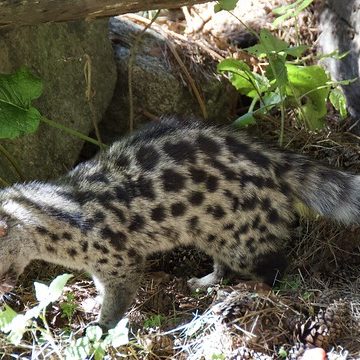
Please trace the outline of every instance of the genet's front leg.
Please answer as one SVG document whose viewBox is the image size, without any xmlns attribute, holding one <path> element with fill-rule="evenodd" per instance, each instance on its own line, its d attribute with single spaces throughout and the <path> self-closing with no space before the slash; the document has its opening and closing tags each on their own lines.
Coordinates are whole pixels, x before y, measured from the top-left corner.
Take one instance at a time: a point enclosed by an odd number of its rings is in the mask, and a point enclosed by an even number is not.
<svg viewBox="0 0 360 360">
<path fill-rule="evenodd" d="M 136 264 L 136 266 L 125 266 L 120 269 L 119 276 L 106 278 L 97 276 L 95 283 L 102 297 L 102 305 L 99 320 L 99 324 L 102 328 L 107 329 L 114 328 L 121 319 L 134 299 L 142 278 L 144 268 L 144 264 L 143 260 L 140 264 Z"/>
</svg>

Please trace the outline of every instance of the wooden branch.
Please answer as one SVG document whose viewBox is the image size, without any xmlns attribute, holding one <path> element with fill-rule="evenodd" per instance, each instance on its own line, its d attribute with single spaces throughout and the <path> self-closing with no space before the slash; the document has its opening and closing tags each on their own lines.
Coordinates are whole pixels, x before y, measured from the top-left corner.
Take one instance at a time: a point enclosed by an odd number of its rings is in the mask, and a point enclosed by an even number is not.
<svg viewBox="0 0 360 360">
<path fill-rule="evenodd" d="M 71 21 L 83 19 L 91 20 L 96 18 L 114 16 L 122 14 L 144 10 L 167 8 L 173 8 L 200 3 L 204 3 L 208 0 L 16 0 L 0 0 L 0 27 L 9 27 L 23 25 L 33 25 L 48 22 L 54 22 Z"/>
</svg>

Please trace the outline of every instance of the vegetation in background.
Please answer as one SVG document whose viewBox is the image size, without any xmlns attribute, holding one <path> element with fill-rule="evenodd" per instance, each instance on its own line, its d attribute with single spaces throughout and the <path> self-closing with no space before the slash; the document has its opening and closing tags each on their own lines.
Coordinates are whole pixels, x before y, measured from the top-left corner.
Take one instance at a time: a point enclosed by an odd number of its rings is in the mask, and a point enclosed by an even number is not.
<svg viewBox="0 0 360 360">
<path fill-rule="evenodd" d="M 258 39 L 258 44 L 244 50 L 249 54 L 263 60 L 267 64 L 260 74 L 252 71 L 246 61 L 229 58 L 224 60 L 218 64 L 218 71 L 227 74 L 232 84 L 241 94 L 251 98 L 251 104 L 247 113 L 235 120 L 235 125 L 244 126 L 254 123 L 257 115 L 269 113 L 271 109 L 278 108 L 281 112 L 280 137 L 279 141 L 282 145 L 284 128 L 285 110 L 291 108 L 296 112 L 298 119 L 304 122 L 308 129 L 313 130 L 324 127 L 324 118 L 327 113 L 327 101 L 330 101 L 343 118 L 347 116 L 345 97 L 338 85 L 348 85 L 351 81 L 333 82 L 323 67 L 316 65 L 306 65 L 302 57 L 308 47 L 304 45 L 291 46 L 286 42 L 277 38 L 264 28 L 259 34 L 254 33 Z M 282 15 L 275 20 L 274 25 L 278 25 L 283 21 L 291 17 L 296 17 L 303 10 L 312 3 L 312 0 L 299 0 L 294 3 L 275 9 L 273 13 Z M 218 9 L 230 10 L 235 7 L 237 1 L 225 1 L 219 1 Z"/>
</svg>

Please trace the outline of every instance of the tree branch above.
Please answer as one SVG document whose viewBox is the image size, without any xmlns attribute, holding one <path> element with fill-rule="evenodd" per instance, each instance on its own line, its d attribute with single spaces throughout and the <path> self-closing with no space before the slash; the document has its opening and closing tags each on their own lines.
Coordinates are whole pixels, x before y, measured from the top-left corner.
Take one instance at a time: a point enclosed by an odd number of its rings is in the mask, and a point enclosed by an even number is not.
<svg viewBox="0 0 360 360">
<path fill-rule="evenodd" d="M 54 22 L 71 21 L 83 19 L 91 20 L 96 18 L 114 16 L 126 13 L 155 9 L 166 8 L 173 8 L 200 3 L 208 2 L 208 0 L 101 0 L 24 0 L 0 0 L 0 27 L 8 27 L 26 25 L 33 25 L 48 22 Z"/>
</svg>

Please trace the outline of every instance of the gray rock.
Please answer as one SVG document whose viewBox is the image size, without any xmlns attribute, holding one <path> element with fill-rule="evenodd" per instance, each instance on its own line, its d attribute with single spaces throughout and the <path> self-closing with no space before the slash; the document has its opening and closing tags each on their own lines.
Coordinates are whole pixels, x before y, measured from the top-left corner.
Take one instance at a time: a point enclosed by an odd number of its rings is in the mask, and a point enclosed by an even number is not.
<svg viewBox="0 0 360 360">
<path fill-rule="evenodd" d="M 82 21 L 58 24 L 47 24 L 36 26 L 21 27 L 9 30 L 1 30 L 0 37 L 0 73 L 14 73 L 19 67 L 24 65 L 30 68 L 32 72 L 43 80 L 44 88 L 43 95 L 34 104 L 44 116 L 87 135 L 93 128 L 93 124 L 91 107 L 85 96 L 85 92 L 87 87 L 84 75 L 84 66 L 88 58 L 91 62 L 91 74 L 93 94 L 93 112 L 95 121 L 99 122 L 111 99 L 116 79 L 116 71 L 111 44 L 108 37 L 108 20 L 99 20 L 91 22 Z M 54 178 L 68 170 L 75 162 L 83 145 L 83 141 L 42 123 L 36 133 L 13 140 L 1 140 L 1 144 L 9 151 L 16 160 L 26 180 Z M 19 180 L 13 173 L 8 161 L 0 154 L 0 177 L 10 182 Z"/>
<path fill-rule="evenodd" d="M 143 111 L 158 117 L 165 115 L 181 114 L 181 116 L 202 116 L 199 104 L 189 87 L 186 77 L 171 53 L 166 43 L 164 36 L 152 29 L 148 29 L 142 37 L 136 52 L 132 69 L 132 75 L 133 99 L 135 115 L 135 127 L 150 119 L 143 115 Z M 201 48 L 194 43 L 184 43 L 177 39 L 175 46 L 195 82 L 205 102 L 209 121 L 215 121 L 219 122 L 227 120 L 232 109 L 231 104 L 237 97 L 236 91 L 216 73 L 216 62 L 207 55 L 201 52 Z M 106 120 L 101 125 L 107 134 L 109 140 L 129 130 L 129 104 L 128 81 L 128 69 L 130 50 L 134 43 L 136 37 L 143 28 L 124 17 L 117 17 L 110 20 L 111 35 L 114 45 L 115 56 L 118 72 L 118 80 L 112 102 L 107 113 Z M 195 56 L 199 56 L 199 62 L 194 60 Z"/>
</svg>

